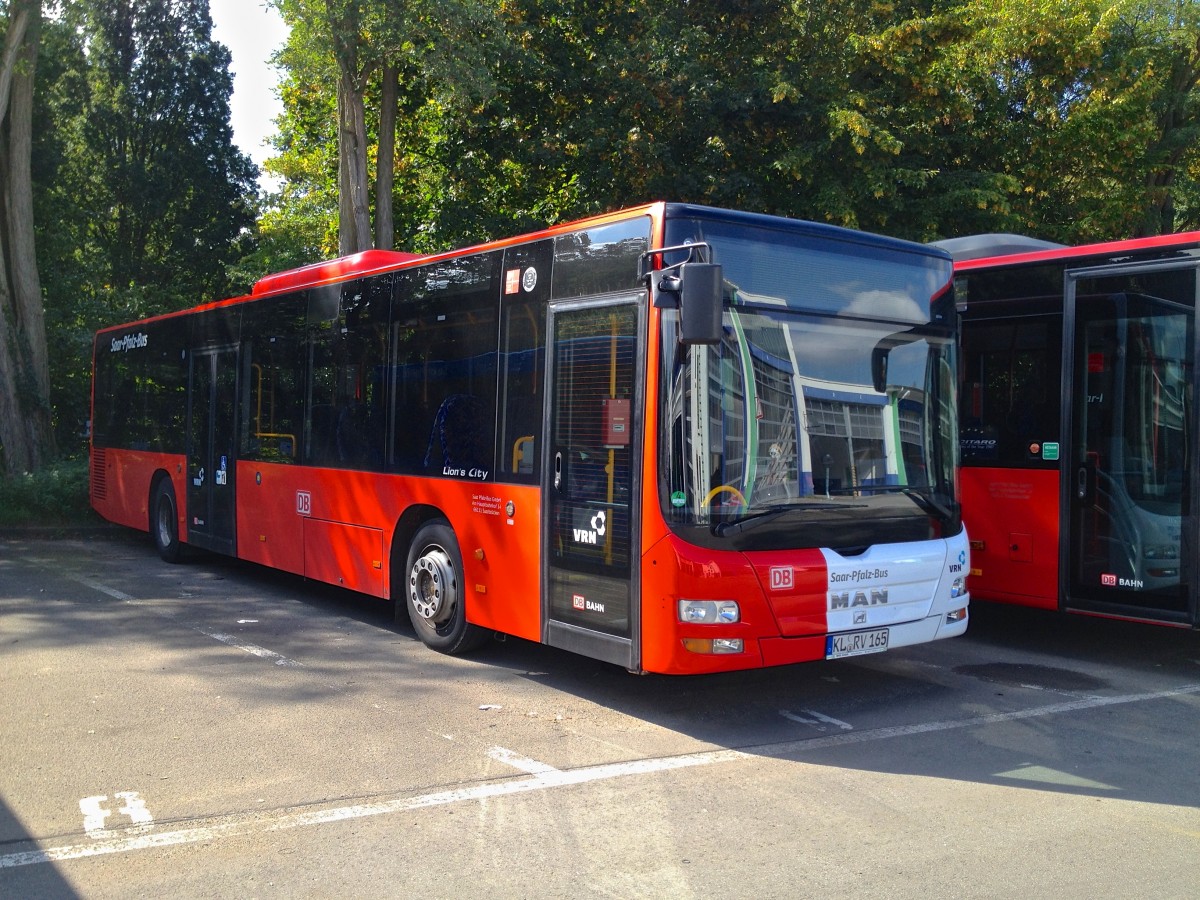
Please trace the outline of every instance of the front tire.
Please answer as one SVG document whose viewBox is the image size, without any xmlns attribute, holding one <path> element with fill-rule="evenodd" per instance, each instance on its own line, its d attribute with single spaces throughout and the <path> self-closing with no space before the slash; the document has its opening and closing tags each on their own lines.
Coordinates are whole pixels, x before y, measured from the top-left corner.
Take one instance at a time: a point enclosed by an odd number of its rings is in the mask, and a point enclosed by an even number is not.
<svg viewBox="0 0 1200 900">
<path fill-rule="evenodd" d="M 448 654 L 466 653 L 481 646 L 489 636 L 488 631 L 466 621 L 463 567 L 457 540 L 449 524 L 443 520 L 434 520 L 423 525 L 417 532 L 408 552 L 403 589 L 408 616 L 419 638 L 430 648 Z"/>
<path fill-rule="evenodd" d="M 179 562 L 183 553 L 183 546 L 178 535 L 178 516 L 176 499 L 172 484 L 168 478 L 162 478 L 156 487 L 152 501 L 151 531 L 156 549 L 161 559 L 169 563 Z"/>
</svg>

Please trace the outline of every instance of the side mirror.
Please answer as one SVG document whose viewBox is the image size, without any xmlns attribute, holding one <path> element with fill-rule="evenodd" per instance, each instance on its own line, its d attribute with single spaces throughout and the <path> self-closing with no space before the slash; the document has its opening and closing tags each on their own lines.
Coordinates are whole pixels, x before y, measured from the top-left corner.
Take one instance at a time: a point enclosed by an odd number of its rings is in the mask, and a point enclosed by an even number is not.
<svg viewBox="0 0 1200 900">
<path fill-rule="evenodd" d="M 666 272 L 657 280 L 654 303 L 659 308 L 678 308 L 680 312 L 679 341 L 684 344 L 717 344 L 722 338 L 722 312 L 723 280 L 722 267 L 716 263 L 686 262 Z"/>
<path fill-rule="evenodd" d="M 877 346 L 872 350 L 871 367 L 873 386 L 878 393 L 885 393 L 888 381 L 888 363 L 891 347 Z"/>
</svg>

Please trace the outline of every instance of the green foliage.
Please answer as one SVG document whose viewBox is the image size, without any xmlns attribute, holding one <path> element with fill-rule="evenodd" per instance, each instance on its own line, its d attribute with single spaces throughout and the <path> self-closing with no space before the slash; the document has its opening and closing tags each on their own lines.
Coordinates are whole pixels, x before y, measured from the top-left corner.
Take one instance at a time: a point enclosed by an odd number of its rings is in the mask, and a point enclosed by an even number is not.
<svg viewBox="0 0 1200 900">
<path fill-rule="evenodd" d="M 182 308 L 229 295 L 237 288 L 228 269 L 254 247 L 250 230 L 255 218 L 256 169 L 232 144 L 228 104 L 232 90 L 228 50 L 212 40 L 207 0 L 70 0 L 45 24 L 38 73 L 34 160 L 38 260 L 44 292 L 51 371 L 51 398 L 59 447 L 69 454 L 82 452 L 90 394 L 90 359 L 93 333 L 101 326 Z"/>
<path fill-rule="evenodd" d="M 99 519 L 91 509 L 89 503 L 89 474 L 86 460 L 62 463 L 35 473 L 0 478 L 0 528 L 19 527 L 73 526 L 98 523 Z"/>
<path fill-rule="evenodd" d="M 1154 233 L 1174 228 L 1174 187 L 1194 165 L 1199 151 L 1200 8 L 1186 0 L 963 0 L 950 4 L 938 4 L 883 31 L 858 37 L 858 49 L 871 75 L 864 87 L 848 96 L 855 109 L 863 111 L 869 129 L 898 139 L 898 168 L 923 167 L 930 175 L 886 195 L 897 230 L 918 237 L 1012 229 L 1072 243 Z"/>
<path fill-rule="evenodd" d="M 979 231 L 1016 230 L 1072 241 L 1150 233 L 1197 220 L 1197 158 L 1200 153 L 1200 6 L 1189 0 L 855 0 L 843 3 L 700 0 L 679 4 L 634 0 L 470 0 L 438 5 L 432 21 L 427 5 L 356 1 L 364 60 L 396 60 L 402 73 L 400 146 L 395 166 L 396 229 L 407 250 L 436 250 L 648 199 L 677 199 L 793 215 L 921 239 Z M 295 31 L 281 61 L 287 73 L 284 124 L 274 168 L 290 183 L 267 221 L 270 227 L 292 227 L 329 249 L 338 206 L 332 53 L 307 9 L 315 0 L 277 0 Z M 368 127 L 376 128 L 377 83 L 367 80 Z"/>
</svg>

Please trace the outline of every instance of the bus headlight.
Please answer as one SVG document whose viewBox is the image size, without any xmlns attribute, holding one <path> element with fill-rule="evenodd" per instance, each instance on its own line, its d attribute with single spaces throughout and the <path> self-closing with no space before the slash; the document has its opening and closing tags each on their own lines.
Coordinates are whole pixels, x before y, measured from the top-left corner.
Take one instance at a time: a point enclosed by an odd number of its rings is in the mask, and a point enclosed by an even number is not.
<svg viewBox="0 0 1200 900">
<path fill-rule="evenodd" d="M 966 595 L 965 577 L 959 576 L 952 581 L 950 595 L 953 600 Z"/>
<path fill-rule="evenodd" d="M 1148 546 L 1144 548 L 1143 555 L 1146 560 L 1156 560 L 1177 559 L 1179 554 L 1177 546 L 1166 545 L 1160 546 Z"/>
<path fill-rule="evenodd" d="M 680 599 L 678 603 L 678 616 L 680 622 L 692 624 L 731 624 L 740 621 L 740 610 L 737 602 L 732 600 L 690 600 Z"/>
</svg>

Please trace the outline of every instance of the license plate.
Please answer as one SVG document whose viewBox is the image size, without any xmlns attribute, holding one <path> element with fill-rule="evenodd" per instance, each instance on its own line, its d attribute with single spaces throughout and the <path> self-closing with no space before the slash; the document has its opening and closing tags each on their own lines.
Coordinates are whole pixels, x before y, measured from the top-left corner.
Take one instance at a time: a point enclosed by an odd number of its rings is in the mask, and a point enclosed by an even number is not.
<svg viewBox="0 0 1200 900">
<path fill-rule="evenodd" d="M 826 659 L 832 659 L 881 652 L 888 648 L 889 638 L 889 629 L 883 628 L 874 630 L 828 635 L 826 649 Z"/>
</svg>

